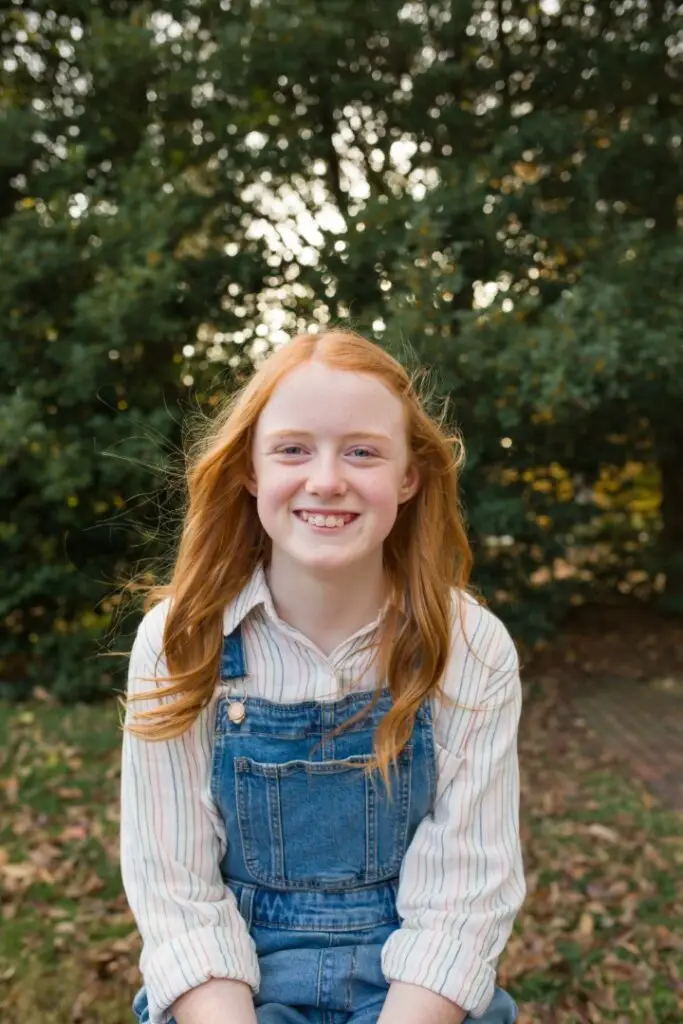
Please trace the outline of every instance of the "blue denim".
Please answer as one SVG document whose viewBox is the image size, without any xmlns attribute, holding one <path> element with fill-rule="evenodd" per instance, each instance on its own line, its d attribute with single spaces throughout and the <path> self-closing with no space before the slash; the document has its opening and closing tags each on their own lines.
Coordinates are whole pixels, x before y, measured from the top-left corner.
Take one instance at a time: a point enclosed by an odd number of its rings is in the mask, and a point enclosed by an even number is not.
<svg viewBox="0 0 683 1024">
<path fill-rule="evenodd" d="M 220 698 L 217 705 L 211 781 L 211 794 L 224 820 L 229 844 L 220 866 L 226 885 L 231 889 L 256 946 L 262 980 L 255 1002 L 259 1024 L 376 1024 L 389 986 L 381 970 L 381 949 L 400 922 L 395 905 L 402 860 L 420 822 L 432 809 L 436 788 L 436 764 L 432 717 L 428 701 L 419 708 L 411 736 L 399 757 L 387 788 L 379 775 L 362 770 L 372 756 L 374 731 L 392 704 L 387 689 L 373 705 L 370 693 L 354 693 L 334 702 L 303 701 L 285 705 L 258 698 L 245 699 L 246 716 L 239 725 L 230 719 L 228 698 Z M 246 676 L 240 629 L 225 639 L 221 669 L 223 681 Z M 517 1018 L 515 1002 L 498 987 L 482 1024 L 512 1024 Z M 144 987 L 137 995 L 132 1008 L 141 1024 L 150 1020 Z"/>
</svg>

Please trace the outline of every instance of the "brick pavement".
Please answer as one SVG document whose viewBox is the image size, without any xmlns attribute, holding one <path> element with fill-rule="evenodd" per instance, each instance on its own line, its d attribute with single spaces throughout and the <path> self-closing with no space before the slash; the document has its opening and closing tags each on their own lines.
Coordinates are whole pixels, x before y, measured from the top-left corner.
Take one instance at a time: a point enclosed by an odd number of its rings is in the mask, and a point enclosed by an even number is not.
<svg viewBox="0 0 683 1024">
<path fill-rule="evenodd" d="M 648 785 L 652 791 L 671 807 L 683 812 L 683 677 L 665 676 L 648 682 L 620 678 L 585 681 L 571 692 L 570 702 L 577 716 L 581 718 L 601 743 Z"/>
</svg>

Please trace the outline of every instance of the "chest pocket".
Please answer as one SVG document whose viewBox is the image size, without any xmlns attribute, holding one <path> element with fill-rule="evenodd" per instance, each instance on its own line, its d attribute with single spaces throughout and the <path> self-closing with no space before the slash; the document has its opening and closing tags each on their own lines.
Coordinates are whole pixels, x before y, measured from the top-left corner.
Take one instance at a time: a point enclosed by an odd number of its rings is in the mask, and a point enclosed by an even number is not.
<svg viewBox="0 0 683 1024">
<path fill-rule="evenodd" d="M 378 772 L 364 772 L 370 755 L 353 756 L 344 760 L 316 762 L 296 760 L 278 764 L 259 763 L 247 757 L 235 757 L 236 809 L 245 864 L 256 882 L 275 888 L 338 891 L 397 877 L 405 850 L 410 800 L 412 744 L 407 743 L 392 774 L 391 796 Z"/>
</svg>

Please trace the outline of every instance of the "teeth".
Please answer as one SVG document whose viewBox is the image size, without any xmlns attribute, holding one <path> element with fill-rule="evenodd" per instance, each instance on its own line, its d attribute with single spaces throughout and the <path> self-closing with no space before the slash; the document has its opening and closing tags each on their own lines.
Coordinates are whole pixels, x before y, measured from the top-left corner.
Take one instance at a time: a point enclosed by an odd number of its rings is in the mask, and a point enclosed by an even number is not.
<svg viewBox="0 0 683 1024">
<path fill-rule="evenodd" d="M 301 512 L 300 515 L 303 520 L 317 527 L 331 528 L 339 528 L 345 525 L 346 519 L 342 516 L 336 516 L 330 515 L 326 516 L 322 514 L 311 514 L 307 512 Z"/>
</svg>

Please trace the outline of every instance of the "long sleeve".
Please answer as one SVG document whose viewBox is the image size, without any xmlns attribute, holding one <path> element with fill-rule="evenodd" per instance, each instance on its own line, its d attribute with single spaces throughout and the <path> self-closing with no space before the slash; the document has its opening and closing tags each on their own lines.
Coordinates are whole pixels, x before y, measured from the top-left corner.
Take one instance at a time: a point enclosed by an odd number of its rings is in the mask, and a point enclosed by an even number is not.
<svg viewBox="0 0 683 1024">
<path fill-rule="evenodd" d="M 214 977 L 245 981 L 256 991 L 259 981 L 258 963 L 254 947 L 233 895 L 223 882 L 218 866 L 225 852 L 225 830 L 210 795 L 212 704 L 185 734 L 173 740 L 149 742 L 124 732 L 122 751 L 121 810 L 121 870 L 125 892 L 143 941 L 140 964 L 149 1003 L 150 1024 L 168 1024 L 171 1006 L 182 994 Z M 166 604 L 156 606 L 142 621 L 131 654 L 128 683 L 129 695 L 154 688 L 153 676 L 167 673 L 161 652 Z M 153 703 L 138 700 L 129 706 L 126 720 Z"/>
<path fill-rule="evenodd" d="M 398 911 L 403 923 L 384 945 L 382 963 L 386 979 L 420 985 L 448 998 L 475 1018 L 483 1015 L 494 993 L 496 963 L 506 944 L 526 892 L 519 835 L 519 776 L 517 754 L 517 732 L 521 706 L 521 691 L 516 650 L 504 626 L 488 611 L 480 609 L 468 616 L 477 620 L 469 643 L 457 640 L 444 690 L 457 704 L 443 702 L 434 723 L 437 752 L 437 789 L 433 812 L 422 821 L 405 856 L 398 892 Z"/>
</svg>

